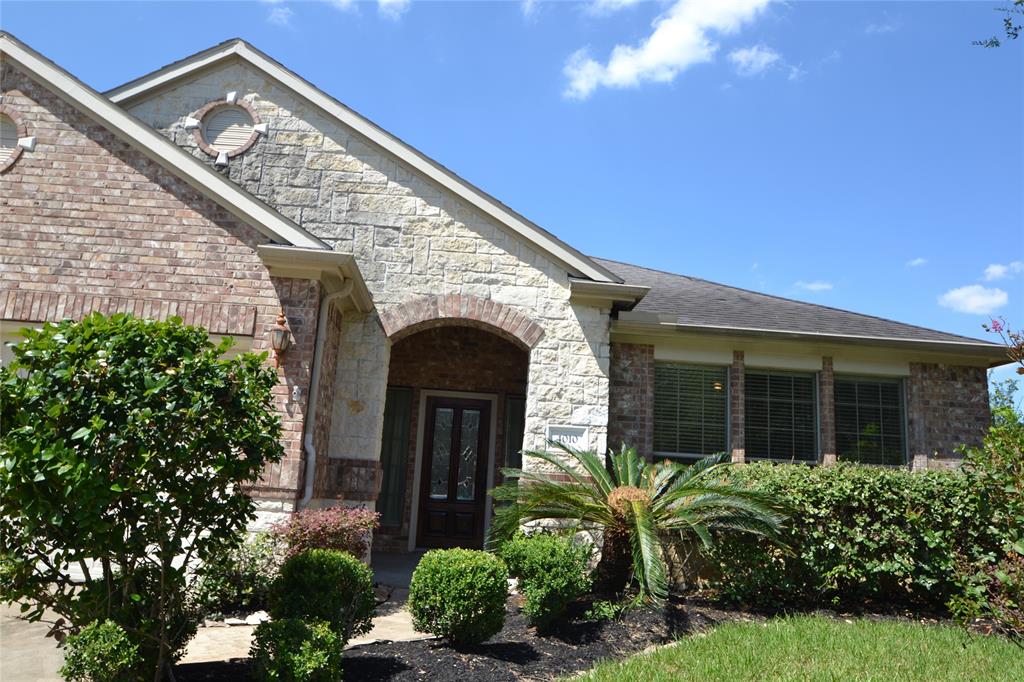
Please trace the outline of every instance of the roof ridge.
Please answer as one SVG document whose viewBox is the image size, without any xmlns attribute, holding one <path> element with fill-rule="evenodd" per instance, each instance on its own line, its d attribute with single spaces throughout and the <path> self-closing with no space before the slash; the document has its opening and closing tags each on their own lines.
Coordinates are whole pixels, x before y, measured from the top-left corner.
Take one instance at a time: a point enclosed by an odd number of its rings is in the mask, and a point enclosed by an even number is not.
<svg viewBox="0 0 1024 682">
<path fill-rule="evenodd" d="M 691 280 L 746 293 L 792 303 L 800 304 L 880 321 L 929 332 L 942 334 L 976 342 L 998 345 L 990 341 L 922 326 L 876 315 L 854 311 L 827 305 L 800 300 L 717 282 L 698 277 L 668 271 L 595 256 L 590 257 L 599 261 L 610 262 L 671 276 Z"/>
</svg>

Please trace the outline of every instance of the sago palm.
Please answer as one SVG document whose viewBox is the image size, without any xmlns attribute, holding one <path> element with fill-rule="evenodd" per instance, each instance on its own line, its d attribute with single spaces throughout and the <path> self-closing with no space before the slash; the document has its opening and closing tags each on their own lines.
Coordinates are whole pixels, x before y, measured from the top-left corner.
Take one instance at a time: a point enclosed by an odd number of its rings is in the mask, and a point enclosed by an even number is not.
<svg viewBox="0 0 1024 682">
<path fill-rule="evenodd" d="M 728 481 L 726 455 L 710 456 L 688 466 L 668 461 L 649 464 L 633 448 L 624 446 L 619 453 L 609 453 L 608 467 L 600 456 L 552 442 L 555 452 L 529 451 L 523 453 L 546 464 L 537 470 L 504 469 L 502 474 L 513 481 L 492 490 L 493 499 L 499 502 L 489 539 L 492 545 L 513 534 L 524 522 L 553 521 L 570 530 L 597 530 L 603 533 L 602 555 L 596 571 L 595 589 L 608 593 L 619 593 L 628 585 L 631 572 L 641 592 L 647 599 L 664 600 L 668 593 L 665 562 L 661 550 L 661 535 L 694 536 L 707 546 L 713 542 L 713 531 L 728 530 L 757 534 L 776 541 L 784 515 L 772 498 Z"/>
</svg>

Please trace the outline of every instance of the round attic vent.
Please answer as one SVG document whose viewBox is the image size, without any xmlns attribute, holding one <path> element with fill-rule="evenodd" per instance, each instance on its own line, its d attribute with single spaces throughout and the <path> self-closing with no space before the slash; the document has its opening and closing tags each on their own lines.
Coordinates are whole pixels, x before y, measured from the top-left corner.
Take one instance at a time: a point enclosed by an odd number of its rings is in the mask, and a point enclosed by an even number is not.
<svg viewBox="0 0 1024 682">
<path fill-rule="evenodd" d="M 26 129 L 13 110 L 5 106 L 0 106 L 0 172 L 8 170 L 18 159 L 24 150 L 34 148 L 35 138 L 26 136 Z"/>
<path fill-rule="evenodd" d="M 210 112 L 203 120 L 203 126 L 202 135 L 209 146 L 218 152 L 231 152 L 245 145 L 253 134 L 255 123 L 248 111 L 238 106 L 224 106 Z"/>
<path fill-rule="evenodd" d="M 197 145 L 206 153 L 217 158 L 216 165 L 227 165 L 229 159 L 239 155 L 248 150 L 267 129 L 266 124 L 262 124 L 254 108 L 247 102 L 237 97 L 232 91 L 225 99 L 210 102 L 185 121 L 185 129 L 191 129 Z"/>
</svg>

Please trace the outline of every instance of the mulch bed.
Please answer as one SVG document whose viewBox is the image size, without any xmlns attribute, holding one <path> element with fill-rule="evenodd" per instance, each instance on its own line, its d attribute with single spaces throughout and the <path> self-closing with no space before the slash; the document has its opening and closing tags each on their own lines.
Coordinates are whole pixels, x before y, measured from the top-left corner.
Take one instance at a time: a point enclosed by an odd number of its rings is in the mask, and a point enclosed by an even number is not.
<svg viewBox="0 0 1024 682">
<path fill-rule="evenodd" d="M 569 620 L 554 631 L 541 635 L 529 626 L 520 608 L 520 596 L 509 598 L 505 627 L 498 635 L 481 645 L 453 648 L 438 640 L 370 644 L 345 651 L 344 679 L 364 682 L 422 680 L 465 682 L 473 680 L 504 681 L 550 680 L 590 669 L 601 660 L 626 657 L 730 621 L 763 621 L 779 612 L 756 612 L 724 609 L 710 601 L 693 597 L 672 599 L 662 608 L 635 608 L 616 621 Z M 174 669 L 177 682 L 215 682 L 253 679 L 247 658 L 228 661 L 179 665 Z M 930 623 L 942 622 L 943 618 L 892 608 L 868 608 L 864 612 L 852 613 L 817 611 L 821 615 L 837 618 L 863 617 L 887 620 L 891 619 Z"/>
<path fill-rule="evenodd" d="M 651 646 L 670 642 L 683 635 L 705 630 L 722 622 L 761 619 L 755 615 L 737 611 L 724 611 L 709 604 L 675 599 L 661 608 L 638 608 L 630 611 L 617 621 L 570 621 L 541 636 L 528 623 L 520 608 L 518 596 L 509 599 L 505 626 L 499 634 L 481 645 L 453 648 L 438 640 L 370 644 L 345 651 L 345 680 L 374 681 L 434 680 L 466 682 L 470 680 L 547 680 L 589 669 L 602 659 L 623 657 L 640 652 Z M 180 665 L 174 669 L 177 682 L 214 682 L 252 679 L 248 660 L 238 659 L 229 661 Z"/>
</svg>

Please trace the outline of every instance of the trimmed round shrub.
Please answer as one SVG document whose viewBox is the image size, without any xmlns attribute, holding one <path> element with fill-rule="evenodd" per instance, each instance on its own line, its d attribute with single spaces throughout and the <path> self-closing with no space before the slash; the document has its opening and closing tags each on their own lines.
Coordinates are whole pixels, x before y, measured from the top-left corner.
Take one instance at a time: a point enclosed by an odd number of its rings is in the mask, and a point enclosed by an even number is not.
<svg viewBox="0 0 1024 682">
<path fill-rule="evenodd" d="M 372 573 L 367 566 L 350 554 L 334 550 L 314 549 L 290 557 L 282 565 L 278 576 L 271 585 L 269 614 L 276 620 L 291 618 L 326 622 L 345 644 L 351 637 L 368 632 L 372 626 L 371 620 L 377 605 L 372 585 Z"/>
<path fill-rule="evenodd" d="M 70 635 L 65 642 L 65 662 L 59 673 L 66 679 L 72 682 L 129 682 L 136 678 L 137 667 L 143 662 L 137 645 L 133 643 L 122 627 L 110 620 L 94 622 L 85 627 L 77 634 Z"/>
<path fill-rule="evenodd" d="M 487 552 L 463 549 L 431 550 L 425 554 L 414 571 L 409 590 L 408 604 L 416 629 L 443 637 L 456 644 L 473 644 L 483 642 L 499 632 L 504 625 L 506 600 L 508 595 L 508 570 L 501 559 Z"/>
<path fill-rule="evenodd" d="M 321 621 L 306 622 L 302 620 L 289 618 L 262 623 L 256 628 L 250 651 L 257 679 L 284 682 L 335 682 L 342 678 L 342 655 L 344 642 L 328 623 Z"/>
<path fill-rule="evenodd" d="M 559 617 L 563 615 L 571 604 L 590 589 L 591 581 L 588 569 L 590 554 L 590 546 L 574 543 L 570 538 L 560 537 L 547 533 L 538 533 L 530 535 L 520 533 L 502 545 L 499 553 L 508 566 L 510 574 L 519 580 L 519 587 L 525 598 L 523 610 L 532 624 L 542 630 L 550 628 Z"/>
</svg>

